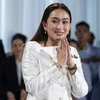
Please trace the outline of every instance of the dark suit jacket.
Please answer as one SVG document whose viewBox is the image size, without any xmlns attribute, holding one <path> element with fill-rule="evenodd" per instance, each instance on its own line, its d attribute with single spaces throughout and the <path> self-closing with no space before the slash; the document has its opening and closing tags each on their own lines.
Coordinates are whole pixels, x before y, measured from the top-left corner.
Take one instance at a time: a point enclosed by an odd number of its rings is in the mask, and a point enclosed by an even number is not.
<svg viewBox="0 0 100 100">
<path fill-rule="evenodd" d="M 5 56 L 5 54 L 3 45 L 1 39 L 0 41 L 0 62 Z"/>
<path fill-rule="evenodd" d="M 0 100 L 6 100 L 7 99 L 6 94 L 7 96 L 7 91 L 11 91 L 15 94 L 16 98 L 16 100 L 20 100 L 16 97 L 19 97 L 20 91 L 21 89 L 25 89 L 24 83 L 22 78 L 21 85 L 20 87 L 18 83 L 17 73 L 17 69 L 16 65 L 15 58 L 14 56 L 11 56 L 7 58 L 2 61 L 0 65 Z"/>
</svg>

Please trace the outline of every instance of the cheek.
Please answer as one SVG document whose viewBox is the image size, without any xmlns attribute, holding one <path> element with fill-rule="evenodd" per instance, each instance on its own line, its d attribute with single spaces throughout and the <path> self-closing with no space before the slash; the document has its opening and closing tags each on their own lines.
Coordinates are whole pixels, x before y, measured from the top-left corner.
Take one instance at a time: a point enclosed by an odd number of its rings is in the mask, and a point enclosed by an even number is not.
<svg viewBox="0 0 100 100">
<path fill-rule="evenodd" d="M 65 28 L 66 35 L 68 35 L 70 31 L 69 27 L 67 28 Z"/>
<path fill-rule="evenodd" d="M 56 28 L 56 25 L 50 22 L 47 26 L 48 29 L 52 29 Z"/>
<path fill-rule="evenodd" d="M 48 26 L 47 32 L 49 37 L 50 34 L 50 36 L 55 34 L 54 33 L 54 31 L 57 29 L 53 26 Z"/>
<path fill-rule="evenodd" d="M 71 25 L 68 25 L 67 29 L 68 27 L 68 31 L 70 31 Z"/>
<path fill-rule="evenodd" d="M 71 26 L 68 25 L 64 26 L 65 31 L 68 33 L 69 33 L 70 29 L 70 27 Z"/>
<path fill-rule="evenodd" d="M 17 50 L 16 49 L 14 46 L 12 49 L 13 52 Z"/>
</svg>

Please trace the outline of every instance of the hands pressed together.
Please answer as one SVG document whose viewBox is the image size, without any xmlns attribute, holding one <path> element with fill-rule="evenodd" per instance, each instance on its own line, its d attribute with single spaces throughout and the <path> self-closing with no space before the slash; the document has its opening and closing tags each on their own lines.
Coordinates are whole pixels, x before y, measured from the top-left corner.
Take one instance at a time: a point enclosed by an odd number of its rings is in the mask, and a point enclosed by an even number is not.
<svg viewBox="0 0 100 100">
<path fill-rule="evenodd" d="M 57 61 L 58 68 L 60 65 L 60 68 L 68 66 L 68 69 L 71 75 L 73 75 L 75 72 L 77 68 L 76 65 L 72 60 L 71 54 L 69 46 L 69 44 L 66 38 L 61 40 L 61 45 L 60 46 L 57 50 L 57 55 L 58 63 Z"/>
</svg>

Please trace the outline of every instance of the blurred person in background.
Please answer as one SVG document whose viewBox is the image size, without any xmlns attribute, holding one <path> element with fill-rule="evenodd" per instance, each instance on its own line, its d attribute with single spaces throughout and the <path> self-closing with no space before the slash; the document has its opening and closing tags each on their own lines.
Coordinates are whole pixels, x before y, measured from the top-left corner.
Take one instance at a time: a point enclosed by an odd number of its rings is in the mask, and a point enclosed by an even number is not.
<svg viewBox="0 0 100 100">
<path fill-rule="evenodd" d="M 0 41 L 0 62 L 4 57 L 5 59 L 5 53 L 3 44 L 1 39 Z"/>
<path fill-rule="evenodd" d="M 92 33 L 94 32 L 90 32 L 90 37 L 88 43 L 91 45 L 93 45 L 95 38 L 94 34 Z"/>
<path fill-rule="evenodd" d="M 0 66 L 0 100 L 26 100 L 26 96 L 27 94 L 25 90 L 25 86 L 23 81 L 22 72 L 22 61 L 23 49 L 25 49 L 21 47 L 24 43 L 25 45 L 26 40 L 26 36 L 23 35 L 19 33 L 15 34 L 12 38 L 11 44 L 12 46 L 12 53 L 13 53 L 12 55 L 7 57 L 8 58 L 3 59 L 1 63 L 0 64 L 1 68 Z"/>
<path fill-rule="evenodd" d="M 82 62 L 86 63 L 88 64 L 91 71 L 92 77 L 92 91 L 90 88 L 91 92 L 90 90 L 88 96 L 87 94 L 87 99 L 90 100 L 98 100 L 100 99 L 99 94 L 97 97 L 98 91 L 99 89 L 100 91 L 100 88 L 98 76 L 98 70 L 100 59 L 99 61 L 100 55 L 100 48 L 94 47 L 93 45 L 89 44 L 89 43 L 91 36 L 90 28 L 89 24 L 83 21 L 76 24 L 76 35 L 78 40 L 79 46 L 79 54 L 82 60 Z M 88 75 L 87 76 L 88 78 Z"/>
</svg>

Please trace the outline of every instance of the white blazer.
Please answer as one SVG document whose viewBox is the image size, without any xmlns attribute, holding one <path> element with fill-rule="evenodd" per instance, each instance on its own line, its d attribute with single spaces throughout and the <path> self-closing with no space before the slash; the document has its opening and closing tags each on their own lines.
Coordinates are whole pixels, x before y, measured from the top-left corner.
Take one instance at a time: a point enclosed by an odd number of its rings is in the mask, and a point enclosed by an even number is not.
<svg viewBox="0 0 100 100">
<path fill-rule="evenodd" d="M 77 69 L 74 75 L 71 75 L 68 70 L 64 68 L 61 70 L 60 71 L 54 63 L 55 62 L 57 62 L 57 58 L 56 55 L 57 51 L 55 50 L 59 47 L 55 46 L 47 47 L 43 47 L 38 43 L 34 41 L 29 41 L 31 42 L 27 42 L 25 47 L 23 56 L 22 61 L 22 68 L 23 76 L 26 88 L 26 90 L 28 93 L 27 99 L 25 100 L 72 100 L 71 95 L 72 94 L 77 98 L 78 98 L 82 97 L 86 95 L 88 91 L 88 87 L 84 77 L 83 73 L 79 56 L 75 48 L 71 47 L 70 48 L 73 58 L 73 60 L 77 67 Z"/>
</svg>

